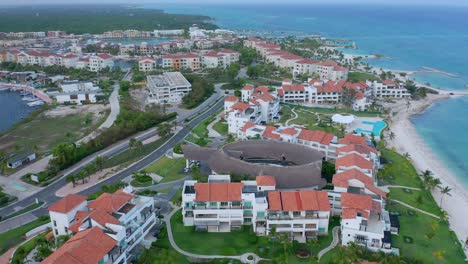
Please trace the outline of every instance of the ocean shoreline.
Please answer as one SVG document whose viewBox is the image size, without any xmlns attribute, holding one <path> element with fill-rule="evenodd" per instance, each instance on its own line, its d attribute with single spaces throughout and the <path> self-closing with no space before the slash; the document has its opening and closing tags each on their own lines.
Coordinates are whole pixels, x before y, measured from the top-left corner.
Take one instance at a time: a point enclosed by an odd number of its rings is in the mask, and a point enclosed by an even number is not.
<svg viewBox="0 0 468 264">
<path fill-rule="evenodd" d="M 407 113 L 405 105 L 401 103 L 395 107 L 397 114 L 394 120 L 390 123 L 390 128 L 396 135 L 395 139 L 389 142 L 389 147 L 395 147 L 399 153 L 409 153 L 411 157 L 411 162 L 419 172 L 426 170 L 430 170 L 434 173 L 434 177 L 438 178 L 442 181 L 442 186 L 448 186 L 452 189 L 451 196 L 445 195 L 441 208 L 447 212 L 449 216 L 450 227 L 462 242 L 468 235 L 468 225 L 464 224 L 468 216 L 468 211 L 459 209 L 468 207 L 468 196 L 465 185 L 462 180 L 457 177 L 457 173 L 446 166 L 438 155 L 424 139 L 422 135 L 417 130 L 415 125 L 412 121 L 413 116 L 422 114 L 435 104 L 437 101 L 449 99 L 449 95 L 437 95 L 429 94 L 427 99 L 419 101 L 413 101 L 417 104 L 413 104 Z M 441 194 L 438 188 L 431 193 L 439 207 Z"/>
</svg>

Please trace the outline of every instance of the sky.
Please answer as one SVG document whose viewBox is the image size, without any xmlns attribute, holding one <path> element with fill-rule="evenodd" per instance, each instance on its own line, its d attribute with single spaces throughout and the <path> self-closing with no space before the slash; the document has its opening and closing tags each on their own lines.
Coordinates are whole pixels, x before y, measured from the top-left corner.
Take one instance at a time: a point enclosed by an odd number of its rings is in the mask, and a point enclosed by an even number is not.
<svg viewBox="0 0 468 264">
<path fill-rule="evenodd" d="M 468 0 L 135 0 L 133 1 L 123 0 L 48 0 L 0 0 L 0 5 L 28 5 L 51 4 L 90 4 L 88 3 L 97 4 L 110 4 L 114 3 L 127 4 L 139 4 L 176 3 L 214 3 L 218 4 L 223 3 L 234 3 L 257 4 L 266 3 L 270 4 L 274 3 L 278 4 L 285 3 L 291 4 L 292 3 L 309 3 L 307 4 L 319 3 L 356 4 L 354 3 L 365 4 L 384 4 L 393 5 L 397 4 L 414 5 L 445 5 L 443 6 L 452 5 L 457 6 L 464 5 L 468 5 Z"/>
</svg>

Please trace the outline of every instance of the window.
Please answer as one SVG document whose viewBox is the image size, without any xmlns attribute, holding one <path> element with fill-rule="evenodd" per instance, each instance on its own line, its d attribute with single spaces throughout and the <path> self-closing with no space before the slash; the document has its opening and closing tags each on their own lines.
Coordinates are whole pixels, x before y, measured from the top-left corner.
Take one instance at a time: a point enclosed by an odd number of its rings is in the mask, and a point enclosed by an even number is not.
<svg viewBox="0 0 468 264">
<path fill-rule="evenodd" d="M 210 207 L 216 207 L 217 206 L 217 202 L 211 202 L 209 203 Z"/>
<path fill-rule="evenodd" d="M 244 206 L 247 207 L 252 207 L 252 203 L 250 201 L 248 202 L 244 202 Z"/>
<path fill-rule="evenodd" d="M 54 229 L 55 233 L 55 235 L 58 235 L 58 230 L 56 229 Z"/>
<path fill-rule="evenodd" d="M 244 218 L 244 222 L 247 223 L 251 223 L 252 221 L 252 219 L 250 218 Z"/>
<path fill-rule="evenodd" d="M 221 202 L 221 206 L 223 207 L 227 207 L 228 206 L 228 202 Z"/>
<path fill-rule="evenodd" d="M 192 207 L 192 203 L 185 203 L 185 207 Z"/>
<path fill-rule="evenodd" d="M 294 211 L 293 214 L 294 217 L 300 217 L 301 216 L 301 212 L 299 211 Z"/>
<path fill-rule="evenodd" d="M 66 227 L 64 229 L 66 234 L 67 232 L 68 234 L 68 228 Z"/>
<path fill-rule="evenodd" d="M 57 226 L 56 221 L 57 220 L 53 220 L 53 225 L 56 226 Z"/>
<path fill-rule="evenodd" d="M 265 217 L 265 212 L 257 212 L 257 217 Z"/>
</svg>

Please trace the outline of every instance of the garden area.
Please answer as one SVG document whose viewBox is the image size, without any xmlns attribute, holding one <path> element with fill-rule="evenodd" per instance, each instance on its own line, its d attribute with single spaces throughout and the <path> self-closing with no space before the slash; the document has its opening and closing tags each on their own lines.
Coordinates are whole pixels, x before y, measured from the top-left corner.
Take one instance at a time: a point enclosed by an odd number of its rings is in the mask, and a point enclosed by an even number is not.
<svg viewBox="0 0 468 264">
<path fill-rule="evenodd" d="M 329 235 L 321 237 L 317 240 L 312 240 L 306 244 L 295 241 L 291 241 L 278 233 L 270 235 L 272 237 L 260 236 L 256 236 L 250 226 L 243 226 L 241 230 L 227 233 L 212 233 L 200 231 L 195 231 L 194 227 L 185 227 L 182 222 L 182 216 L 179 211 L 171 218 L 171 224 L 175 242 L 181 248 L 191 253 L 199 254 L 218 255 L 240 255 L 246 253 L 254 253 L 264 258 L 272 259 L 280 263 L 310 263 L 311 257 L 300 258 L 295 255 L 298 252 L 306 251 L 314 256 L 321 250 L 330 244 L 332 240 L 331 230 L 335 226 L 339 225 L 339 219 L 335 218 L 331 219 L 329 229 Z"/>
<path fill-rule="evenodd" d="M 133 187 L 145 187 L 149 186 L 153 184 L 153 180 L 151 176 L 148 175 L 146 171 L 140 171 L 138 172 L 134 172 L 132 176 L 132 179 L 130 183 Z"/>
<path fill-rule="evenodd" d="M 183 170 L 185 166 L 185 159 L 181 158 L 171 159 L 165 156 L 163 156 L 158 160 L 154 162 L 144 169 L 148 173 L 154 173 L 159 175 L 164 178 L 159 182 L 161 183 L 179 180 L 185 177 Z"/>
<path fill-rule="evenodd" d="M 222 119 L 213 125 L 213 129 L 220 134 L 225 136 L 226 135 L 228 134 L 228 125 L 225 119 Z"/>
<path fill-rule="evenodd" d="M 49 216 L 43 216 L 29 223 L 21 226 L 17 228 L 12 229 L 4 233 L 0 234 L 0 254 L 4 253 L 11 248 L 19 244 L 25 240 L 25 234 L 36 227 L 41 226 L 50 222 Z"/>
</svg>

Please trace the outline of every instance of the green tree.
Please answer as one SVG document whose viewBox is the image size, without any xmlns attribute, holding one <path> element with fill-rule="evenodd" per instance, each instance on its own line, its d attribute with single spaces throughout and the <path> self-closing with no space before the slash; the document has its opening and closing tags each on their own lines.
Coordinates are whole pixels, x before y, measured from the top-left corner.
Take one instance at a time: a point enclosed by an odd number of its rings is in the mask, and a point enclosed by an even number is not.
<svg viewBox="0 0 468 264">
<path fill-rule="evenodd" d="M 442 207 L 442 205 L 443 199 L 445 195 L 451 196 L 452 187 L 451 189 L 449 186 L 445 186 L 440 189 L 441 193 L 440 200 L 440 207 Z"/>
<path fill-rule="evenodd" d="M 72 174 L 71 174 L 67 176 L 66 180 L 69 184 L 71 182 L 73 186 L 73 189 L 76 185 L 76 180 L 74 175 Z"/>
<path fill-rule="evenodd" d="M 164 137 L 170 134 L 171 130 L 171 126 L 167 123 L 161 123 L 158 127 L 158 135 L 162 137 Z"/>
</svg>

